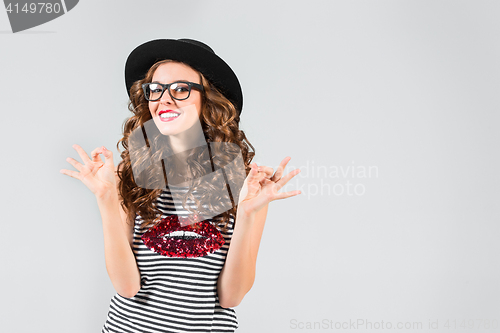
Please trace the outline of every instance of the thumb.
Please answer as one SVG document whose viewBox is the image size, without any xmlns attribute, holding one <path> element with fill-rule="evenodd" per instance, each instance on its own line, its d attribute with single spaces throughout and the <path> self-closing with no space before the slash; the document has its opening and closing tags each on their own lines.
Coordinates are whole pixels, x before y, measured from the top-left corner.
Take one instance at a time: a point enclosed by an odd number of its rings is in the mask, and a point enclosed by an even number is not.
<svg viewBox="0 0 500 333">
<path fill-rule="evenodd" d="M 250 165 L 251 169 L 248 176 L 249 179 L 247 180 L 251 181 L 255 181 L 257 177 L 258 174 L 257 165 L 255 162 Z"/>
<path fill-rule="evenodd" d="M 105 160 L 105 165 L 113 164 L 113 156 L 112 152 L 108 150 L 107 150 L 103 145 L 102 150 Z"/>
</svg>

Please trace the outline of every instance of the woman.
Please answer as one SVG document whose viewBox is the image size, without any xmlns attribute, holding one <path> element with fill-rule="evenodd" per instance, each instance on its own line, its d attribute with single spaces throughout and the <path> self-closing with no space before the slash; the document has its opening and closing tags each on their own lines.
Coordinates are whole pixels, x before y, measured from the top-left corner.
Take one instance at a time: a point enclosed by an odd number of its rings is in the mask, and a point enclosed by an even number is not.
<svg viewBox="0 0 500 333">
<path fill-rule="evenodd" d="M 92 150 L 90 159 L 81 147 L 73 145 L 85 164 L 71 158 L 67 159 L 79 172 L 62 169 L 62 173 L 82 181 L 96 196 L 103 222 L 106 268 L 117 294 L 112 298 L 107 319 L 102 332 L 234 332 L 238 325 L 234 310 L 254 284 L 257 253 L 270 201 L 296 196 L 301 191 L 277 192 L 301 170 L 297 169 L 282 177 L 283 171 L 290 158 L 285 158 L 275 172 L 272 168 L 249 163 L 255 157 L 243 132 L 239 128 L 239 118 L 242 108 L 242 94 L 239 82 L 231 68 L 206 45 L 190 39 L 172 40 L 152 40 L 139 46 L 128 57 L 125 71 L 127 90 L 130 97 L 129 109 L 134 113 L 125 123 L 124 136 L 120 141 L 125 149 L 121 154 L 122 160 L 115 170 L 112 152 L 103 147 Z M 100 153 L 106 161 L 101 162 Z"/>
</svg>

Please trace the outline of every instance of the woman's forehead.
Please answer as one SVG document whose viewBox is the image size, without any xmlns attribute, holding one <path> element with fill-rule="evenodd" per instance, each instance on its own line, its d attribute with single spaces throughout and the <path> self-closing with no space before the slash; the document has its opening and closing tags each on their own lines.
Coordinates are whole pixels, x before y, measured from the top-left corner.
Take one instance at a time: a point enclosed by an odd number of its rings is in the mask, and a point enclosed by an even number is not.
<svg viewBox="0 0 500 333">
<path fill-rule="evenodd" d="M 188 66 L 184 64 L 176 62 L 166 62 L 168 63 L 161 64 L 155 71 L 153 75 L 152 81 L 165 82 L 173 82 L 179 80 L 184 80 L 191 81 L 197 83 L 199 80 L 199 74 L 195 70 Z"/>
</svg>

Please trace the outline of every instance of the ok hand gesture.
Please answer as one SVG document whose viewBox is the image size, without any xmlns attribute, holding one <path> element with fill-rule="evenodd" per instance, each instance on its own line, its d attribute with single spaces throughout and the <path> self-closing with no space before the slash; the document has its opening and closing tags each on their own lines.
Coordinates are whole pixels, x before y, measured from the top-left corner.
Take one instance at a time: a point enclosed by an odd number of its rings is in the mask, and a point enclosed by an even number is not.
<svg viewBox="0 0 500 333">
<path fill-rule="evenodd" d="M 289 161 L 291 157 L 286 157 L 279 165 L 275 174 L 273 176 L 273 168 L 264 166 L 258 167 L 256 163 L 251 163 L 251 170 L 244 182 L 243 186 L 240 192 L 240 199 L 238 209 L 242 209 L 244 213 L 249 214 L 256 212 L 272 201 L 291 197 L 300 194 L 301 190 L 280 193 L 278 192 L 288 181 L 299 173 L 301 169 L 296 169 L 282 177 L 282 175 L 286 165 Z"/>
<path fill-rule="evenodd" d="M 84 164 L 83 165 L 79 162 L 72 158 L 65 159 L 76 168 L 79 172 L 63 169 L 60 170 L 61 173 L 80 180 L 98 197 L 102 197 L 116 190 L 116 185 L 115 170 L 112 153 L 103 146 L 95 149 L 91 153 L 92 160 L 79 145 L 76 144 L 72 146 L 78 153 L 82 159 Z M 103 162 L 99 156 L 100 154 L 104 154 L 105 162 Z"/>
</svg>

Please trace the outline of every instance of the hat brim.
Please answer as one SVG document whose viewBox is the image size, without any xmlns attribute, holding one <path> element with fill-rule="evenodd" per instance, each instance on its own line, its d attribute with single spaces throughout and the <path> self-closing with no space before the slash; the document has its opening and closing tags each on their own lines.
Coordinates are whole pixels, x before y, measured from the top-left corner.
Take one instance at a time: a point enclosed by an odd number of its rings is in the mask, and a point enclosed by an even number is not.
<svg viewBox="0 0 500 333">
<path fill-rule="evenodd" d="M 168 59 L 185 63 L 201 73 L 235 105 L 239 114 L 241 113 L 243 102 L 242 90 L 238 79 L 233 71 L 224 60 L 208 49 L 182 40 L 159 39 L 147 42 L 137 47 L 132 51 L 127 59 L 125 67 L 125 77 L 127 92 L 130 97 L 130 89 L 135 81 L 143 79 L 145 75 L 152 65 L 159 61 Z"/>
</svg>

